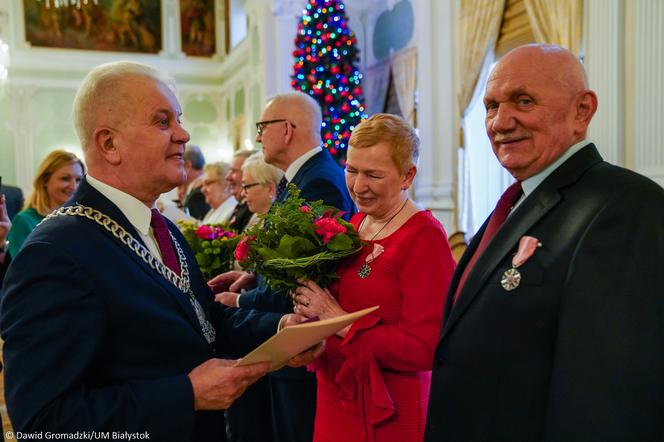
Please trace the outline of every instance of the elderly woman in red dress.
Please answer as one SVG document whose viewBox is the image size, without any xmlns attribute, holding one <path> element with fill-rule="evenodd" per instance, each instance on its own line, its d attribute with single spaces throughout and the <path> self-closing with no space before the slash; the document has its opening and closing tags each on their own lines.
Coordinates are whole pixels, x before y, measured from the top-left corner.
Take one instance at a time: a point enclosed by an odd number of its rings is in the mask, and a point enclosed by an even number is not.
<svg viewBox="0 0 664 442">
<path fill-rule="evenodd" d="M 343 261 L 338 270 L 340 280 L 328 290 L 324 290 L 311 281 L 304 281 L 294 294 L 296 312 L 309 317 L 330 318 L 376 305 L 381 308 L 327 339 L 327 351 L 316 363 L 318 389 L 314 442 L 388 441 L 403 442 L 423 440 L 433 357 L 439 334 L 445 296 L 455 266 L 444 229 L 429 211 L 422 209 L 407 196 L 417 170 L 419 139 L 413 128 L 399 117 L 386 114 L 376 114 L 356 127 L 351 136 L 347 156 L 346 183 L 359 211 L 351 220 L 365 244 L 361 252 Z"/>
</svg>

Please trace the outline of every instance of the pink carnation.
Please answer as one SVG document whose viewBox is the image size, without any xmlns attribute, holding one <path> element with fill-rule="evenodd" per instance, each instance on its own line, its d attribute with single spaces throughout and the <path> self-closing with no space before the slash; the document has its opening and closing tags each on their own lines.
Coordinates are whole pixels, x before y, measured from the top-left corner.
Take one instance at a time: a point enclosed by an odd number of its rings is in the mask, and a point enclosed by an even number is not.
<svg viewBox="0 0 664 442">
<path fill-rule="evenodd" d="M 196 229 L 194 233 L 198 238 L 206 240 L 210 240 L 214 239 L 215 236 L 214 231 L 212 227 L 208 225 L 202 225 Z"/>
<path fill-rule="evenodd" d="M 310 213 L 311 210 L 309 206 L 303 205 L 301 206 L 300 206 L 299 210 L 304 213 Z"/>
<path fill-rule="evenodd" d="M 250 248 L 249 241 L 250 241 L 256 238 L 252 237 L 248 237 L 244 236 L 237 245 L 234 254 L 235 259 L 240 262 L 245 261 L 248 257 Z"/>
<path fill-rule="evenodd" d="M 322 217 L 314 222 L 315 227 L 316 225 L 315 233 L 323 237 L 323 243 L 326 244 L 337 234 L 346 233 L 347 229 L 342 225 L 335 219 L 327 217 Z"/>
<path fill-rule="evenodd" d="M 215 238 L 224 238 L 224 237 L 228 238 L 232 238 L 238 235 L 234 232 L 229 231 L 225 231 L 221 228 L 220 227 L 216 227 L 215 232 Z"/>
</svg>

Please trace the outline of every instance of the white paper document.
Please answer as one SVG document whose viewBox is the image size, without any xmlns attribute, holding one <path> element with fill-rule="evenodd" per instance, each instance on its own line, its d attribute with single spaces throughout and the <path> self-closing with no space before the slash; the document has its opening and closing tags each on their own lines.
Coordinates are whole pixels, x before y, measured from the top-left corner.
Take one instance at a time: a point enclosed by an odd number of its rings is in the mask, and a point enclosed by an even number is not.
<svg viewBox="0 0 664 442">
<path fill-rule="evenodd" d="M 304 323 L 284 328 L 237 362 L 236 366 L 247 365 L 260 362 L 270 361 L 272 365 L 270 370 L 274 371 L 282 367 L 294 356 L 313 346 L 327 337 L 332 335 L 358 319 L 378 309 L 379 305 L 330 319 Z"/>
</svg>

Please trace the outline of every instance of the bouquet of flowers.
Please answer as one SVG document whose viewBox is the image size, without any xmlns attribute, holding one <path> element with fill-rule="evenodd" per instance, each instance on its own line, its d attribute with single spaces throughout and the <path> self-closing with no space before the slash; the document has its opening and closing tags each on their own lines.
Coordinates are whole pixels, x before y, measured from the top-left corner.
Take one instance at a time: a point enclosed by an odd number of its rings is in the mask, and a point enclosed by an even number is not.
<svg viewBox="0 0 664 442">
<path fill-rule="evenodd" d="M 181 221 L 177 222 L 187 242 L 193 251 L 197 262 L 203 274 L 207 279 L 231 269 L 234 260 L 233 256 L 234 250 L 240 238 L 237 233 L 231 230 L 228 225 L 222 224 L 207 224 L 199 225 L 193 222 Z"/>
<path fill-rule="evenodd" d="M 274 205 L 268 213 L 260 216 L 264 222 L 253 226 L 244 233 L 235 250 L 235 258 L 244 269 L 262 274 L 273 289 L 283 289 L 287 291 L 296 288 L 298 279 L 309 279 L 326 288 L 336 277 L 336 265 L 340 259 L 358 252 L 362 246 L 359 237 L 352 224 L 342 219 L 339 211 L 318 201 L 310 203 L 299 197 L 300 192 L 295 185 L 289 184 L 289 196 L 284 202 Z"/>
</svg>

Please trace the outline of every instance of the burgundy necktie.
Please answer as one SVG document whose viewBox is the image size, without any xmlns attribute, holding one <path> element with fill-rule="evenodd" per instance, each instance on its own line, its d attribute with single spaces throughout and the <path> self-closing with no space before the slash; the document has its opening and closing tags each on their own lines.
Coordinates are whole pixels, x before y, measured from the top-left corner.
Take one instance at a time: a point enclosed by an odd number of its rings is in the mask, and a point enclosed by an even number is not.
<svg viewBox="0 0 664 442">
<path fill-rule="evenodd" d="M 465 268 L 458 285 L 453 301 L 456 302 L 462 287 L 465 283 L 466 279 L 477 260 L 482 254 L 489 244 L 494 235 L 506 220 L 510 211 L 522 194 L 521 182 L 516 182 L 509 186 L 501 196 L 493 212 L 479 244 L 469 262 Z"/>
<path fill-rule="evenodd" d="M 153 229 L 154 235 L 161 253 L 163 263 L 174 272 L 179 275 L 180 271 L 179 265 L 166 223 L 160 212 L 154 207 L 151 211 L 151 222 L 150 224 Z"/>
</svg>

